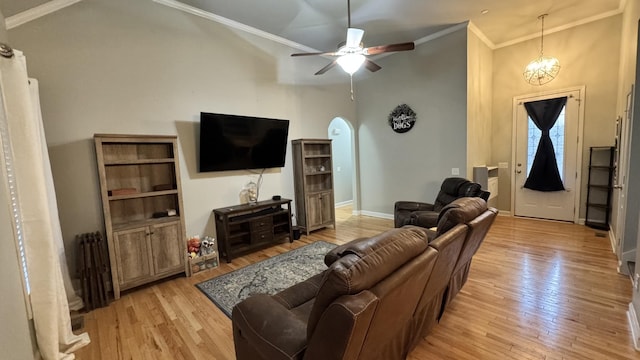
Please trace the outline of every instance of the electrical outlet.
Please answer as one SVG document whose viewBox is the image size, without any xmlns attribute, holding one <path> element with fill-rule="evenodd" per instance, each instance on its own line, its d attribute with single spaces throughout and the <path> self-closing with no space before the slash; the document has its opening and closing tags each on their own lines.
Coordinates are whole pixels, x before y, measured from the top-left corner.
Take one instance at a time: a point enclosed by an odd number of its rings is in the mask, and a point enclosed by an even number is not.
<svg viewBox="0 0 640 360">
<path fill-rule="evenodd" d="M 459 168 L 452 168 L 451 173 L 453 175 L 459 175 L 460 173 Z"/>
<path fill-rule="evenodd" d="M 498 164 L 498 168 L 507 169 L 508 167 L 508 163 L 506 162 L 499 162 Z"/>
<path fill-rule="evenodd" d="M 339 172 L 341 171 L 341 167 L 339 166 L 338 165 L 336 169 L 338 173 Z"/>
</svg>

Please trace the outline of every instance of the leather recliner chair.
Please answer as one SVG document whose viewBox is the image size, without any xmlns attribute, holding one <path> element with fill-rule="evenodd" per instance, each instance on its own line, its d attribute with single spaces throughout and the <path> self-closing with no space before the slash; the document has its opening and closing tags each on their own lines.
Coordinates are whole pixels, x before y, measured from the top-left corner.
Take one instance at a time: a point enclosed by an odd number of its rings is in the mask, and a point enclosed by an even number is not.
<svg viewBox="0 0 640 360">
<path fill-rule="evenodd" d="M 397 228 L 407 225 L 413 225 L 428 228 L 436 227 L 440 211 L 448 204 L 454 200 L 463 197 L 479 197 L 487 201 L 489 197 L 490 193 L 481 189 L 481 185 L 460 177 L 451 177 L 445 179 L 442 184 L 439 192 L 433 204 L 413 201 L 399 201 L 395 203 L 394 210 L 394 225 Z"/>
<path fill-rule="evenodd" d="M 422 336 L 425 322 L 415 317 L 424 315 L 432 306 L 432 296 L 425 293 L 440 254 L 436 248 L 429 246 L 425 229 L 416 227 L 391 230 L 371 238 L 354 240 L 328 253 L 324 261 L 330 267 L 324 272 L 291 287 L 276 295 L 254 295 L 234 307 L 232 317 L 234 340 L 237 360 L 315 359 L 330 360 L 334 359 L 403 360 Z M 442 245 L 455 244 L 446 254 L 450 259 L 441 263 L 455 263 L 466 234 L 466 225 L 460 225 L 459 230 L 441 237 Z M 447 284 L 453 266 L 443 275 Z"/>
</svg>

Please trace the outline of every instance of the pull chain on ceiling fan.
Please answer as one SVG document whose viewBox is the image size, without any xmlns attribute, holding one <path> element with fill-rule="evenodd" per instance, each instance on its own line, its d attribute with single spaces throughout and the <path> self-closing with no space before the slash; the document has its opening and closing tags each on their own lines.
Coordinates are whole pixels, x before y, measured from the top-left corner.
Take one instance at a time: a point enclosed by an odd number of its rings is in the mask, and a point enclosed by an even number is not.
<svg viewBox="0 0 640 360">
<path fill-rule="evenodd" d="M 337 51 L 333 52 L 295 53 L 291 55 L 292 57 L 317 55 L 338 57 L 333 61 L 315 73 L 315 75 L 321 75 L 333 68 L 337 63 L 346 72 L 351 76 L 351 97 L 353 101 L 353 82 L 352 77 L 355 72 L 359 70 L 362 65 L 371 72 L 375 72 L 381 69 L 381 67 L 365 57 L 369 55 L 375 55 L 388 52 L 392 52 L 413 50 L 416 45 L 412 42 L 384 45 L 364 48 L 362 41 L 364 34 L 364 30 L 351 27 L 350 0 L 347 0 L 348 25 L 346 41 Z"/>
</svg>

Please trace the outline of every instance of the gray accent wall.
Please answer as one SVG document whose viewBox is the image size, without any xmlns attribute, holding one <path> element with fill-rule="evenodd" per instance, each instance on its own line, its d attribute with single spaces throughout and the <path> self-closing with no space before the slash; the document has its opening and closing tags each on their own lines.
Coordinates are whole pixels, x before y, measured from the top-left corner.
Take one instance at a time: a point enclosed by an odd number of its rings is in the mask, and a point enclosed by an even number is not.
<svg viewBox="0 0 640 360">
<path fill-rule="evenodd" d="M 392 216 L 395 200 L 416 200 L 433 202 L 443 179 L 451 175 L 451 168 L 459 168 L 460 176 L 466 177 L 467 159 L 467 29 L 463 28 L 450 34 L 417 46 L 414 51 L 395 54 L 376 61 L 383 68 L 372 76 L 357 83 L 355 94 L 359 121 L 358 125 L 360 174 L 361 210 L 366 213 Z M 406 133 L 395 133 L 387 123 L 387 117 L 395 107 L 404 103 L 408 104 L 417 114 L 417 120 L 413 129 Z"/>
<path fill-rule="evenodd" d="M 215 112 L 290 119 L 289 138 L 326 138 L 329 122 L 336 117 L 355 119 L 355 107 L 348 97 L 348 76 L 342 84 L 319 86 L 296 85 L 293 68 L 298 62 L 283 64 L 279 61 L 291 61 L 289 55 L 297 50 L 149 1 L 94 0 L 80 2 L 9 31 L 13 46 L 24 51 L 31 76 L 39 80 L 42 109 L 70 273 L 75 274 L 75 235 L 104 229 L 93 140 L 94 133 L 151 134 L 178 134 L 180 163 L 187 235 L 215 235 L 211 209 L 240 203 L 239 193 L 247 182 L 257 180 L 257 174 L 247 171 L 198 173 L 199 112 Z M 293 199 L 294 192 L 290 146 L 284 168 L 266 170 L 259 199 L 266 199 L 276 194 Z"/>
</svg>

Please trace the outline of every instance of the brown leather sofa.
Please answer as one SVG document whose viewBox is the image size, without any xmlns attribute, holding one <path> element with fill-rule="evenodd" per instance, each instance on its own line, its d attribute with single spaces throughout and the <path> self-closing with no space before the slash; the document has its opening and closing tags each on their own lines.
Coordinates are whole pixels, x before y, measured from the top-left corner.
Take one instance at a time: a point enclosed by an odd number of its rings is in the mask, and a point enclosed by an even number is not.
<svg viewBox="0 0 640 360">
<path fill-rule="evenodd" d="M 471 205 L 451 206 L 442 216 L 442 231 L 431 232 L 423 228 L 411 226 L 391 230 L 370 238 L 359 239 L 337 247 L 325 256 L 326 271 L 274 295 L 254 295 L 234 307 L 232 317 L 234 340 L 237 360 L 311 359 L 348 359 L 385 360 L 404 359 L 420 340 L 425 337 L 437 322 L 446 303 L 453 276 L 458 268 L 468 271 L 468 266 L 460 264 L 464 251 L 475 247 L 467 244 L 471 228 L 465 224 L 464 219 L 480 216 L 486 212 L 486 202 L 484 208 Z M 459 214 L 468 210 L 468 214 Z"/>
<path fill-rule="evenodd" d="M 457 177 L 450 177 L 443 180 L 438 194 L 433 204 L 429 203 L 414 201 L 397 201 L 394 205 L 394 226 L 397 228 L 407 225 L 414 225 L 429 228 L 436 226 L 439 218 L 439 214 L 444 207 L 456 199 L 464 197 L 479 197 L 487 201 L 490 193 L 481 189 L 481 185 L 463 178 Z"/>
<path fill-rule="evenodd" d="M 486 202 L 479 198 L 473 198 L 468 197 L 458 199 L 443 208 L 436 232 L 430 232 L 429 238 L 436 238 L 445 233 L 458 224 L 466 224 L 468 228 L 465 241 L 454 269 L 449 284 L 445 300 L 443 306 L 449 304 L 467 281 L 473 255 L 477 252 L 486 235 L 494 221 L 498 213 L 497 209 L 491 207 L 487 208 Z"/>
</svg>

